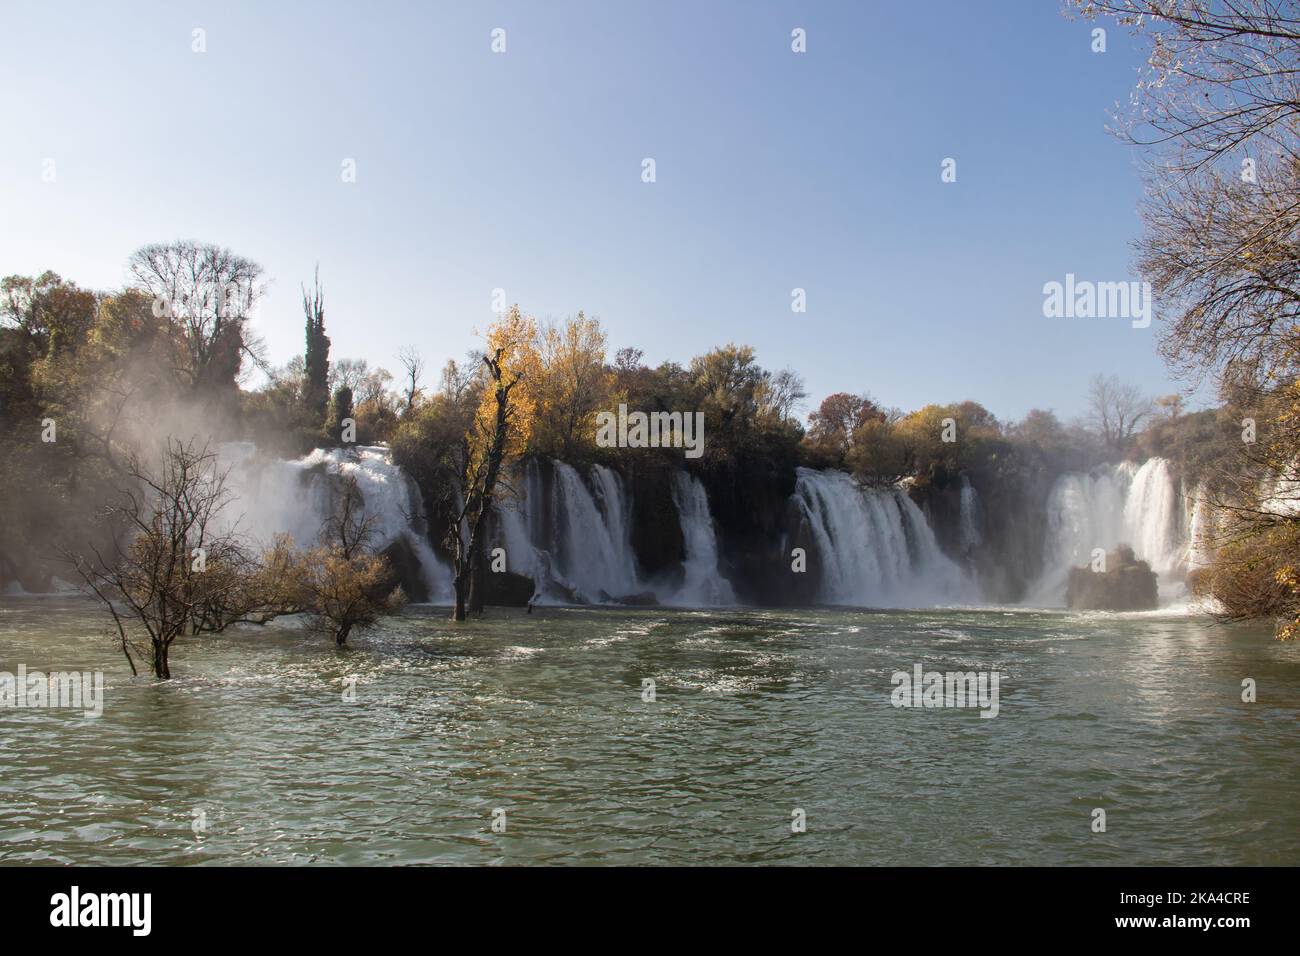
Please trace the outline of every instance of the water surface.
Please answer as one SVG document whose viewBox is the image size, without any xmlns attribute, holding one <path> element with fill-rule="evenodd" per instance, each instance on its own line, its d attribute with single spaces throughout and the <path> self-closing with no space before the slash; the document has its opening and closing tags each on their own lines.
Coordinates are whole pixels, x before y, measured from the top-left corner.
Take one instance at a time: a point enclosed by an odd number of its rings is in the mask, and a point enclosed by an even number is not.
<svg viewBox="0 0 1300 956">
<path fill-rule="evenodd" d="M 1151 615 L 1076 615 L 1015 610 L 880 612 L 856 610 L 493 610 L 483 619 L 453 627 L 441 609 L 415 607 L 340 650 L 292 623 L 178 642 L 171 683 L 132 677 L 92 605 L 71 599 L 0 599 L 0 670 L 103 669 L 107 682 L 104 716 L 96 720 L 68 710 L 0 710 L 0 863 L 657 864 L 1300 864 L 1300 763 L 1295 746 L 1300 687 L 1300 646 L 1275 643 L 1266 629 L 1216 627 L 1204 618 Z M 999 670 L 1000 716 L 981 720 L 976 709 L 907 710 L 890 706 L 891 674 L 920 662 L 929 670 Z M 1257 681 L 1258 702 L 1241 702 L 1242 679 Z M 1090 829 L 1096 807 L 1107 810 L 1107 832 Z M 807 833 L 790 832 L 795 808 L 806 813 Z M 490 829 L 497 808 L 505 811 L 506 833 Z M 644 679 L 655 681 L 655 702 L 642 701 Z M 355 679 L 355 703 L 343 699 L 348 680 Z"/>
</svg>

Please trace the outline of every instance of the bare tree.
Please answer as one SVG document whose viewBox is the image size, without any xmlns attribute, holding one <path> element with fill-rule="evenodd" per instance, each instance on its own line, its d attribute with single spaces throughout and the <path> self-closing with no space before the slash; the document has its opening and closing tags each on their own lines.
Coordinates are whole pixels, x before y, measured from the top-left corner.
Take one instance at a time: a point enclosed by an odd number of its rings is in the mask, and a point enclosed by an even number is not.
<svg viewBox="0 0 1300 956">
<path fill-rule="evenodd" d="M 419 384 L 425 369 L 425 361 L 414 346 L 406 346 L 399 351 L 399 361 L 405 372 L 406 388 L 405 386 L 406 408 L 408 412 L 412 409 L 420 392 Z"/>
<path fill-rule="evenodd" d="M 472 354 L 464 365 L 459 364 L 453 359 L 448 359 L 440 374 L 439 394 L 454 406 L 458 406 L 465 400 L 476 380 L 481 374 L 481 355 Z"/>
<path fill-rule="evenodd" d="M 229 502 L 224 473 L 218 471 L 215 454 L 206 447 L 169 438 L 160 466 L 155 471 L 133 456 L 126 470 L 133 483 L 121 491 L 122 501 L 109 507 L 109 517 L 126 529 L 113 554 L 105 555 L 92 547 L 93 559 L 75 555 L 73 564 L 89 591 L 105 605 L 115 624 L 122 651 L 136 674 L 135 656 L 144 659 L 159 679 L 170 679 L 169 655 L 172 644 L 181 636 L 212 627 L 212 615 L 238 588 L 249 558 L 233 534 L 221 530 L 217 518 Z"/>
<path fill-rule="evenodd" d="M 1171 149 L 1160 154 L 1160 161 L 1185 173 L 1209 165 L 1261 140 L 1277 145 L 1293 160 L 1300 158 L 1295 149 L 1296 124 L 1300 119 L 1300 79 L 1296 70 L 1300 54 L 1300 19 L 1292 3 L 1276 0 L 1070 0 L 1086 17 L 1105 15 L 1130 28 L 1150 47 L 1146 67 L 1139 81 L 1133 112 L 1119 117 L 1119 135 L 1137 145 Z"/>
<path fill-rule="evenodd" d="M 768 380 L 765 392 L 765 403 L 778 418 L 784 419 L 793 415 L 803 404 L 808 395 L 803 378 L 792 369 L 787 368 L 772 374 Z"/>
<path fill-rule="evenodd" d="M 1085 15 L 1108 15 L 1132 29 L 1149 48 L 1147 67 L 1136 89 L 1131 112 L 1117 117 L 1120 138 L 1145 149 L 1148 187 L 1142 210 L 1145 230 L 1138 248 L 1141 272 L 1152 284 L 1164 327 L 1161 351 L 1174 366 L 1195 378 L 1238 364 L 1262 382 L 1287 369 L 1278 366 L 1279 343 L 1297 334 L 1300 311 L 1300 120 L 1300 18 L 1293 4 L 1271 0 L 1074 0 Z"/>
<path fill-rule="evenodd" d="M 1088 398 L 1089 404 L 1089 422 L 1101 435 L 1106 444 L 1113 449 L 1120 450 L 1129 442 L 1140 423 L 1152 413 L 1152 402 L 1135 386 L 1123 383 L 1115 376 L 1095 375 L 1090 382 Z"/>
<path fill-rule="evenodd" d="M 234 387 L 244 356 L 260 366 L 264 362 L 245 324 L 264 290 L 260 265 L 219 246 L 188 241 L 170 243 L 149 245 L 134 252 L 127 263 L 136 286 L 154 299 L 156 309 L 167 316 L 178 337 L 177 371 L 195 389 L 216 386 Z"/>
</svg>

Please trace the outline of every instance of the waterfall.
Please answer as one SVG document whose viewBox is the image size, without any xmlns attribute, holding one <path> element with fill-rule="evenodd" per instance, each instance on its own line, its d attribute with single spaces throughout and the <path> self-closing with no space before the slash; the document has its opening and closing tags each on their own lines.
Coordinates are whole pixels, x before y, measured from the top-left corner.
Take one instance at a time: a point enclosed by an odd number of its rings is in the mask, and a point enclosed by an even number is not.
<svg viewBox="0 0 1300 956">
<path fill-rule="evenodd" d="M 641 586 L 630 542 L 627 519 L 630 509 L 625 500 L 621 478 L 607 468 L 597 465 L 591 470 L 597 494 L 586 484 L 575 468 L 563 462 L 553 461 L 552 507 L 553 551 L 558 557 L 559 579 L 580 598 L 590 603 L 604 603 L 637 593 Z"/>
<path fill-rule="evenodd" d="M 601 465 L 592 466 L 590 486 L 572 465 L 552 459 L 549 495 L 541 463 L 530 459 L 516 476 L 522 494 L 497 501 L 497 544 L 505 548 L 509 570 L 534 579 L 542 601 L 549 603 L 615 603 L 645 591 L 630 540 L 631 500 L 618 473 Z"/>
<path fill-rule="evenodd" d="M 816 550 L 816 559 L 809 564 L 820 569 L 819 599 L 827 603 L 866 606 L 907 607 L 969 602 L 977 598 L 974 586 L 957 565 L 943 554 L 920 509 L 901 488 L 867 489 L 846 473 L 798 468 L 794 499 Z"/>
<path fill-rule="evenodd" d="M 967 555 L 975 548 L 983 543 L 983 536 L 980 529 L 981 517 L 978 496 L 967 475 L 962 475 L 960 495 L 960 532 L 959 543 L 962 555 Z"/>
<path fill-rule="evenodd" d="M 705 489 L 699 479 L 680 469 L 672 474 L 672 497 L 677 508 L 684 541 L 685 556 L 683 584 L 670 603 L 692 606 L 714 606 L 734 604 L 736 599 L 730 583 L 719 574 L 716 535 Z"/>
<path fill-rule="evenodd" d="M 1087 474 L 1074 473 L 1060 476 L 1048 499 L 1048 526 L 1043 575 L 1030 593 L 1029 604 L 1061 605 L 1064 600 L 1065 586 L 1070 568 L 1089 564 L 1094 549 L 1112 550 L 1121 543 L 1131 545 L 1137 558 L 1147 562 L 1160 579 L 1162 600 L 1184 595 L 1183 579 L 1193 547 L 1187 528 L 1195 515 L 1195 504 L 1191 513 L 1166 460 L 1155 456 L 1139 466 L 1129 463 L 1102 466 Z"/>
<path fill-rule="evenodd" d="M 234 498 L 223 516 L 228 530 L 236 531 L 263 548 L 278 534 L 289 533 L 298 548 L 314 547 L 333 509 L 338 492 L 334 476 L 355 477 L 363 501 L 362 513 L 371 523 L 373 548 L 380 551 L 402 538 L 416 556 L 432 602 L 447 603 L 452 599 L 452 571 L 430 548 L 423 521 L 420 494 L 413 480 L 393 464 L 387 448 L 361 446 L 350 449 L 317 449 L 298 460 L 267 459 L 259 456 L 252 443 L 229 443 L 218 447 L 219 466 L 228 470 L 227 486 Z"/>
<path fill-rule="evenodd" d="M 1124 525 L 1129 535 L 1128 541 L 1139 558 L 1147 561 L 1160 577 L 1170 577 L 1177 573 L 1185 555 L 1182 500 L 1166 460 L 1162 458 L 1151 458 L 1142 465 L 1133 476 L 1124 507 Z"/>
<path fill-rule="evenodd" d="M 604 465 L 592 465 L 586 478 L 573 466 L 554 459 L 546 465 L 530 459 L 515 477 L 522 494 L 499 502 L 495 544 L 506 548 L 509 569 L 533 578 L 544 603 L 645 603 L 651 598 L 664 605 L 703 606 L 735 603 L 734 592 L 717 570 L 718 553 L 712 520 L 703 486 L 684 472 L 673 473 L 671 488 L 685 542 L 682 582 L 648 579 L 640 569 L 631 541 L 633 500 L 620 474 Z"/>
</svg>

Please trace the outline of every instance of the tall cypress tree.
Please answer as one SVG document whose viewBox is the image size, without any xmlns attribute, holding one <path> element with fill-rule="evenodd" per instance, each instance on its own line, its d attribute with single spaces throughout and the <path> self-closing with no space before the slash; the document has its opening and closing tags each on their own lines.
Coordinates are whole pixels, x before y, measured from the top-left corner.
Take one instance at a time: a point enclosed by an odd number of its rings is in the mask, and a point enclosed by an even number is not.
<svg viewBox="0 0 1300 956">
<path fill-rule="evenodd" d="M 324 417 L 329 399 L 328 381 L 330 340 L 324 330 L 323 292 L 319 282 L 319 271 L 317 267 L 311 294 L 303 286 L 303 305 L 306 321 L 305 379 L 303 392 L 304 402 L 319 417 Z"/>
</svg>

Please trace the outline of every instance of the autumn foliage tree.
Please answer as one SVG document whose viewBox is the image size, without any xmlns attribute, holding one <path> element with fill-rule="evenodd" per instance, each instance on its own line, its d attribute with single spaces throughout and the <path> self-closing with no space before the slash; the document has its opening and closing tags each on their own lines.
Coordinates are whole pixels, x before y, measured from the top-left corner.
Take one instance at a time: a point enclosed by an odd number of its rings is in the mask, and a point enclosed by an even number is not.
<svg viewBox="0 0 1300 956">
<path fill-rule="evenodd" d="M 536 323 L 516 306 L 487 330 L 485 353 L 481 356 L 485 375 L 479 403 L 453 450 L 460 506 L 449 511 L 445 538 L 452 556 L 455 599 L 453 620 L 464 621 L 471 601 L 471 591 L 480 596 L 484 571 L 483 552 L 487 519 L 493 505 L 505 462 L 526 450 L 535 411 L 535 400 L 518 387 L 530 370 L 535 370 L 536 354 L 530 347 L 536 333 Z"/>
</svg>

